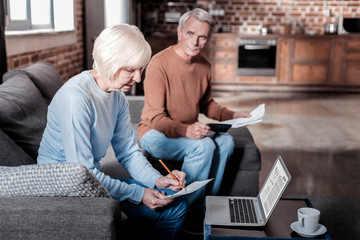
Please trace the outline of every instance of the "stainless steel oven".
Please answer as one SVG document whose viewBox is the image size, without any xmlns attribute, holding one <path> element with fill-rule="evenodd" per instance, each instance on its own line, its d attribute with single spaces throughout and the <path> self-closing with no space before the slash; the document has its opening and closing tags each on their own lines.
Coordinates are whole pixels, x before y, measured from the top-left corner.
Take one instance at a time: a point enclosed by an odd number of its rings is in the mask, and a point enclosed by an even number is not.
<svg viewBox="0 0 360 240">
<path fill-rule="evenodd" d="M 277 38 L 238 38 L 238 75 L 245 75 L 274 76 L 276 73 L 276 52 Z"/>
</svg>

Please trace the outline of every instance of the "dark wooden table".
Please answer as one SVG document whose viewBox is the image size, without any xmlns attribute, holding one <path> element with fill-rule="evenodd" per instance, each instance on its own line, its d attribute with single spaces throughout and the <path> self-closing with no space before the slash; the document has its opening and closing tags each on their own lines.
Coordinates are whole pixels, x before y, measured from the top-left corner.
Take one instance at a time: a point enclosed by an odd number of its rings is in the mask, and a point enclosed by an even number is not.
<svg viewBox="0 0 360 240">
<path fill-rule="evenodd" d="M 205 225 L 204 233 L 205 237 L 204 239 L 221 239 L 221 235 L 228 239 L 229 236 L 236 237 L 231 239 L 246 239 L 254 237 L 258 239 L 274 238 L 283 239 L 305 239 L 292 230 L 290 226 L 293 222 L 297 221 L 297 209 L 303 207 L 312 206 L 308 200 L 298 199 L 283 199 L 279 201 L 279 202 L 271 216 L 265 227 L 261 228 L 251 228 L 231 227 L 211 226 Z M 332 238 L 326 233 L 322 235 L 311 239 L 326 239 L 330 240 Z"/>
</svg>

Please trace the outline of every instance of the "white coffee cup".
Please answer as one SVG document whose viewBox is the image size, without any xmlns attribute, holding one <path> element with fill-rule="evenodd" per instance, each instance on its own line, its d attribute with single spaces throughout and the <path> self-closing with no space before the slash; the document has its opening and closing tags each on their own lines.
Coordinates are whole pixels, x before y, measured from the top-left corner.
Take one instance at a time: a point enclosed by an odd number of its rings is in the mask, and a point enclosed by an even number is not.
<svg viewBox="0 0 360 240">
<path fill-rule="evenodd" d="M 313 233 L 317 229 L 320 217 L 320 211 L 314 208 L 305 207 L 303 208 L 298 209 L 297 213 L 298 215 L 298 221 L 300 226 L 300 230 L 304 232 L 305 233 Z"/>
</svg>

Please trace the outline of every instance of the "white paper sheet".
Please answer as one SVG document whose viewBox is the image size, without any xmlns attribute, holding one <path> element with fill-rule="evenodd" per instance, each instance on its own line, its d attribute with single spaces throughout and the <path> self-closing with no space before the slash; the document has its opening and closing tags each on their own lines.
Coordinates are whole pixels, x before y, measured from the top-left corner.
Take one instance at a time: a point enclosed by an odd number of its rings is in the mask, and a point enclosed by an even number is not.
<svg viewBox="0 0 360 240">
<path fill-rule="evenodd" d="M 225 124 L 230 124 L 233 126 L 230 128 L 237 128 L 245 126 L 251 124 L 257 123 L 262 121 L 265 113 L 265 103 L 261 104 L 251 112 L 251 117 L 245 118 L 238 118 L 220 122 L 220 123 Z"/>
<path fill-rule="evenodd" d="M 172 195 L 167 195 L 169 196 L 164 197 L 164 199 L 168 199 L 177 197 L 192 193 L 192 192 L 196 191 L 204 186 L 208 183 L 214 179 L 212 178 L 210 179 L 209 179 L 201 181 L 197 181 L 190 184 L 180 191 Z"/>
</svg>

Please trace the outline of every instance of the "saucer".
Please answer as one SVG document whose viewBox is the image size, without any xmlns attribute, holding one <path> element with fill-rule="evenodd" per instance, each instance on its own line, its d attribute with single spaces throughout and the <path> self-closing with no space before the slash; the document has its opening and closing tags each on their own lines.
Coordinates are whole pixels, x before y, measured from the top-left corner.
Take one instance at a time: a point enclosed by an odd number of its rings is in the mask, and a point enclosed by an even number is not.
<svg viewBox="0 0 360 240">
<path fill-rule="evenodd" d="M 299 223 L 300 222 L 296 221 L 291 224 L 291 226 L 292 230 L 296 232 L 298 234 L 303 237 L 310 238 L 312 238 L 323 234 L 326 233 L 327 230 L 326 227 L 320 224 L 318 224 L 318 226 L 314 232 L 312 233 L 307 233 L 303 232 L 300 228 Z"/>
</svg>

